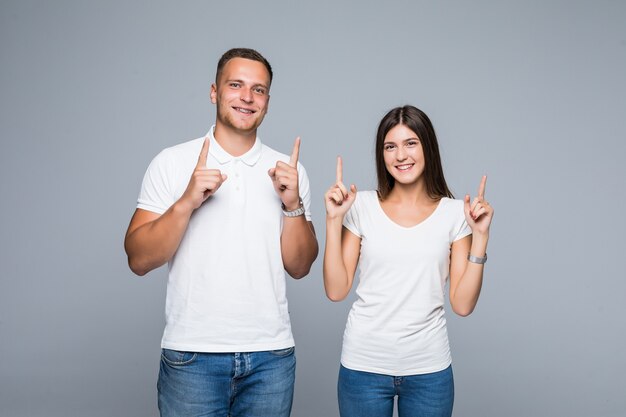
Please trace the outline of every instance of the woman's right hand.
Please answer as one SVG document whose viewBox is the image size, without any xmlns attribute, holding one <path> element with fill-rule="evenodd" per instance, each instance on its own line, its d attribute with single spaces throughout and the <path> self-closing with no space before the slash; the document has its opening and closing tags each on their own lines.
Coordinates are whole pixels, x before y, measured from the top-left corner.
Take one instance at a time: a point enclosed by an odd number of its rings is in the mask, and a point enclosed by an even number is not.
<svg viewBox="0 0 626 417">
<path fill-rule="evenodd" d="M 356 189 L 355 185 L 351 185 L 349 191 L 342 182 L 342 160 L 340 156 L 337 157 L 336 178 L 336 183 L 328 189 L 328 190 L 325 194 L 325 205 L 328 218 L 343 218 L 353 203 L 356 197 Z"/>
</svg>

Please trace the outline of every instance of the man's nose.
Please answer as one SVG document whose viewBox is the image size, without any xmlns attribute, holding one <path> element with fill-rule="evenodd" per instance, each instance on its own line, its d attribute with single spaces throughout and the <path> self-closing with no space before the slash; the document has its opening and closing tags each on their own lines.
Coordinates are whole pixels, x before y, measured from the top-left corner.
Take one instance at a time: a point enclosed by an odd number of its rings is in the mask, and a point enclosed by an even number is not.
<svg viewBox="0 0 626 417">
<path fill-rule="evenodd" d="M 241 100 L 244 102 L 248 103 L 252 103 L 253 101 L 253 95 L 251 89 L 247 88 L 243 88 L 241 92 Z"/>
</svg>

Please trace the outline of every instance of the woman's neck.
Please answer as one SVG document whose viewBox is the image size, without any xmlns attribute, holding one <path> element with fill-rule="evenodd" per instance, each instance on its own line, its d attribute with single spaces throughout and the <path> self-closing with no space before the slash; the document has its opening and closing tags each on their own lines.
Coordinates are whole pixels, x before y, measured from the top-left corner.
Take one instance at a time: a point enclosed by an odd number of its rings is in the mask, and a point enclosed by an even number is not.
<svg viewBox="0 0 626 417">
<path fill-rule="evenodd" d="M 435 202 L 439 201 L 439 199 L 433 198 L 428 195 L 425 184 L 421 181 L 411 184 L 400 184 L 396 182 L 394 186 L 385 200 L 385 202 L 395 204 L 419 206 L 425 205 L 427 206 L 431 205 Z"/>
</svg>

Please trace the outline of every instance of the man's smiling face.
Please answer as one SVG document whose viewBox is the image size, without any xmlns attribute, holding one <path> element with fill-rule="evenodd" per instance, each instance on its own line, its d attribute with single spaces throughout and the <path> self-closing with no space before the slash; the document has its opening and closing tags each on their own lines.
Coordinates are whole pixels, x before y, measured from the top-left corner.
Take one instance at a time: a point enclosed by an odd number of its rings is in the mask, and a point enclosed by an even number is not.
<svg viewBox="0 0 626 417">
<path fill-rule="evenodd" d="M 219 77 L 211 87 L 211 100 L 217 107 L 217 129 L 222 128 L 244 134 L 254 133 L 262 121 L 268 109 L 269 99 L 270 75 L 263 63 L 243 58 L 233 58 L 226 63 Z"/>
</svg>

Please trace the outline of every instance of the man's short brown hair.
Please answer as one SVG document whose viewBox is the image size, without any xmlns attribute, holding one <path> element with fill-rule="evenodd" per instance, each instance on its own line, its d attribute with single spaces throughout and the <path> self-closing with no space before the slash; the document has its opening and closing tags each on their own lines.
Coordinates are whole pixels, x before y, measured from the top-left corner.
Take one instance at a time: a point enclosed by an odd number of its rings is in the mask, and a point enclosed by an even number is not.
<svg viewBox="0 0 626 417">
<path fill-rule="evenodd" d="M 217 66 L 215 82 L 218 83 L 224 66 L 225 66 L 228 61 L 234 58 L 242 58 L 260 62 L 265 66 L 269 74 L 270 80 L 270 86 L 272 81 L 273 75 L 272 69 L 270 64 L 265 57 L 263 57 L 260 53 L 253 49 L 247 48 L 233 48 L 224 53 L 220 59 Z"/>
</svg>

